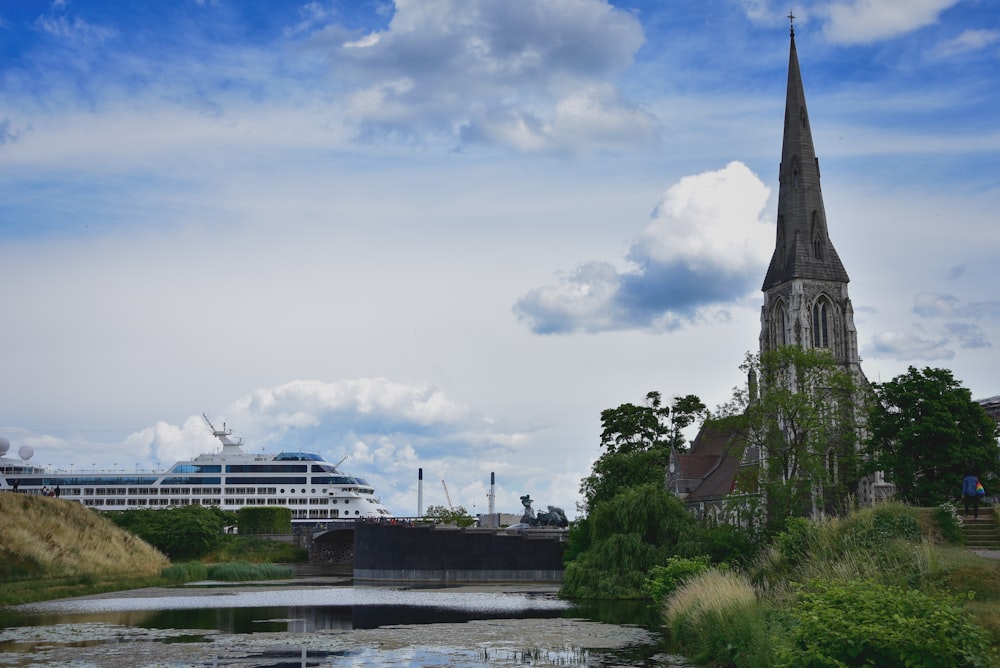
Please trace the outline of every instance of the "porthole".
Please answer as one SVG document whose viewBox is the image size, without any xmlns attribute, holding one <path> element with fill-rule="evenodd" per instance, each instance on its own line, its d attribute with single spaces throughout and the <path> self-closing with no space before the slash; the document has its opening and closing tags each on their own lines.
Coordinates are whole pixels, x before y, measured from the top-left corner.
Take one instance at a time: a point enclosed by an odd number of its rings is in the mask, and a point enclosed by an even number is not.
<svg viewBox="0 0 1000 668">
<path fill-rule="evenodd" d="M 346 499 L 345 502 L 345 504 L 349 504 L 350 503 L 350 499 Z"/>
<path fill-rule="evenodd" d="M 355 515 L 359 515 L 360 513 L 360 511 L 355 511 Z"/>
<path fill-rule="evenodd" d="M 280 491 L 280 493 L 284 494 L 285 493 L 285 489 L 283 487 Z"/>
</svg>

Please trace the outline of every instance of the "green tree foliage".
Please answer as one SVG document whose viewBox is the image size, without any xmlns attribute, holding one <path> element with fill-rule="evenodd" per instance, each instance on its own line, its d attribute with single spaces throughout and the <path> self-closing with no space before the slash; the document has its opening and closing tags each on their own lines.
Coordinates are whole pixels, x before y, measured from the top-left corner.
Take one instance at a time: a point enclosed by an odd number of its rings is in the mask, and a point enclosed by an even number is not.
<svg viewBox="0 0 1000 668">
<path fill-rule="evenodd" d="M 580 490 L 584 497 L 584 510 L 591 511 L 599 504 L 610 500 L 627 488 L 653 482 L 663 483 L 666 468 L 671 450 L 682 450 L 685 444 L 683 430 L 706 413 L 706 407 L 697 396 L 691 395 L 675 398 L 671 406 L 663 406 L 661 394 L 655 391 L 648 393 L 642 406 L 627 403 L 615 408 L 602 411 L 601 416 L 602 429 L 601 444 L 605 451 L 594 464 L 590 475 L 582 481 Z"/>
<path fill-rule="evenodd" d="M 237 530 L 242 535 L 249 535 L 266 533 L 271 534 L 292 533 L 292 513 L 289 508 L 273 506 L 242 507 L 236 512 L 237 520 Z"/>
<path fill-rule="evenodd" d="M 928 368 L 919 371 L 911 365 L 907 372 L 885 383 L 874 385 L 875 400 L 871 403 L 867 449 L 871 459 L 871 470 L 883 470 L 888 481 L 895 484 L 898 496 L 907 502 L 927 506 L 936 505 L 960 495 L 960 480 L 970 471 L 984 479 L 998 474 L 997 426 L 949 370 Z"/>
<path fill-rule="evenodd" d="M 463 506 L 457 506 L 453 508 L 448 508 L 441 505 L 431 505 L 424 512 L 424 518 L 440 524 L 449 524 L 453 523 L 461 527 L 471 526 L 476 521 Z"/>
<path fill-rule="evenodd" d="M 168 556 L 172 560 L 185 560 L 201 558 L 218 547 L 224 536 L 224 527 L 236 525 L 236 514 L 215 508 L 191 505 L 180 507 L 154 510 L 131 510 L 105 514 L 118 526 L 136 534 Z"/>
<path fill-rule="evenodd" d="M 589 529 L 588 548 L 566 565 L 561 595 L 577 599 L 643 599 L 646 575 L 653 567 L 664 563 L 686 545 L 695 529 L 696 521 L 680 500 L 665 490 L 662 478 L 655 482 L 628 488 L 609 500 L 596 505 L 584 526 Z"/>
<path fill-rule="evenodd" d="M 843 511 L 860 475 L 856 446 L 858 428 L 858 394 L 850 374 L 825 349 L 804 349 L 797 346 L 786 346 L 758 355 L 749 355 L 743 369 L 760 380 L 759 396 L 743 395 L 744 409 L 741 416 L 732 418 L 741 422 L 747 445 L 762 454 L 760 481 L 767 499 L 768 525 L 772 530 L 783 527 L 785 517 L 814 515 L 819 510 L 836 513 Z"/>
</svg>

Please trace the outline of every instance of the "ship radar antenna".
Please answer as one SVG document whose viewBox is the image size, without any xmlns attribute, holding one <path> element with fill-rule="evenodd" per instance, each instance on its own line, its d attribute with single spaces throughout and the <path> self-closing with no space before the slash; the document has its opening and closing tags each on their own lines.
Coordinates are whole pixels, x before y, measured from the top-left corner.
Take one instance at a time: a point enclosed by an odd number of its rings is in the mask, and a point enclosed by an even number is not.
<svg viewBox="0 0 1000 668">
<path fill-rule="evenodd" d="M 223 428 L 220 430 L 216 429 L 213 424 L 203 412 L 202 416 L 212 431 L 212 434 L 221 441 L 224 447 L 224 450 L 228 450 L 227 446 L 236 446 L 237 448 L 243 444 L 243 438 L 231 439 L 232 430 L 226 428 L 225 422 L 223 422 Z"/>
</svg>

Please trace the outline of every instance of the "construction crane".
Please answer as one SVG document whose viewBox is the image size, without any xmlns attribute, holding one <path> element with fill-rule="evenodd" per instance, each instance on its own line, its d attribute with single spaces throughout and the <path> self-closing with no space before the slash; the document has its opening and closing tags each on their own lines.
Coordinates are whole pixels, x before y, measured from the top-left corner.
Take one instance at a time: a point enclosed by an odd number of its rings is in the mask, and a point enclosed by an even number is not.
<svg viewBox="0 0 1000 668">
<path fill-rule="evenodd" d="M 449 509 L 450 510 L 454 511 L 454 509 L 447 486 L 444 480 L 441 480 L 442 484 L 446 498 Z"/>
</svg>

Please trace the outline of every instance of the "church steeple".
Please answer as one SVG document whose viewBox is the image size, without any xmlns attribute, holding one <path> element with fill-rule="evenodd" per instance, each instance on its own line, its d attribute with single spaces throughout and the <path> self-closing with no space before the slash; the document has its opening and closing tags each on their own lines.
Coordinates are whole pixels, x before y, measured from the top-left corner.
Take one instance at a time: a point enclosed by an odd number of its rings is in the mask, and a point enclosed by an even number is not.
<svg viewBox="0 0 1000 668">
<path fill-rule="evenodd" d="M 793 24 L 790 36 L 790 47 L 778 192 L 775 248 L 762 287 L 764 294 L 760 348 L 762 353 L 784 345 L 796 345 L 807 348 L 826 348 L 859 379 L 864 379 L 860 366 L 852 308 L 847 289 L 849 277 L 830 239 L 820 183 L 820 170 L 814 147 L 809 117 L 798 59 Z"/>
<path fill-rule="evenodd" d="M 776 246 L 762 287 L 765 291 L 781 283 L 800 278 L 849 282 L 849 278 L 829 237 L 820 183 L 820 170 L 814 147 L 796 48 L 793 25 L 791 35 L 782 148 L 779 179 Z"/>
</svg>

